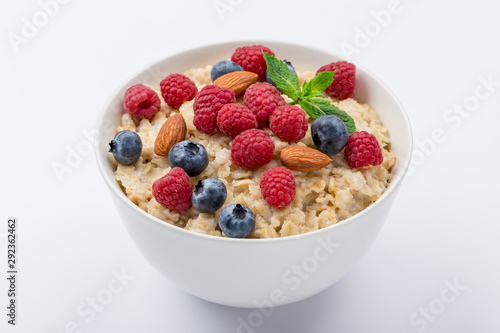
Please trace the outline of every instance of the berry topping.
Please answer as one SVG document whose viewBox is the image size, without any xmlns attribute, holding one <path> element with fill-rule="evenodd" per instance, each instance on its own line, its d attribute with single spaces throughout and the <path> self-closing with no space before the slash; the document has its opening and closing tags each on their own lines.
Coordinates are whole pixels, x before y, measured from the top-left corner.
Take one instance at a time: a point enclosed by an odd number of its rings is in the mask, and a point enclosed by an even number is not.
<svg viewBox="0 0 500 333">
<path fill-rule="evenodd" d="M 356 168 L 365 167 L 370 165 L 374 166 L 379 165 L 383 162 L 383 155 L 379 143 L 374 135 L 362 130 L 361 132 L 355 132 L 350 135 L 348 139 L 345 151 L 345 155 L 348 163 L 351 168 Z"/>
<path fill-rule="evenodd" d="M 216 178 L 208 178 L 204 180 L 200 180 L 195 187 L 192 196 L 192 203 L 194 208 L 201 212 L 206 213 L 213 213 L 219 209 L 225 202 L 227 195 L 227 191 L 225 186 L 223 182 Z"/>
<path fill-rule="evenodd" d="M 267 126 L 269 118 L 275 109 L 280 106 L 286 105 L 286 102 L 283 98 L 278 90 L 267 82 L 257 82 L 249 87 L 246 91 L 244 97 L 244 105 L 252 111 L 256 117 L 260 128 Z"/>
<path fill-rule="evenodd" d="M 141 84 L 137 84 L 127 89 L 124 96 L 123 105 L 124 109 L 131 114 L 140 118 L 151 118 L 157 113 L 161 106 L 161 102 L 159 97 L 157 93 L 152 89 Z"/>
<path fill-rule="evenodd" d="M 356 81 L 356 66 L 353 64 L 346 61 L 341 61 L 337 62 L 333 62 L 318 69 L 317 74 L 324 71 L 335 71 L 334 79 L 333 83 L 326 88 L 324 92 L 331 97 L 341 100 L 353 97 L 355 89 Z"/>
<path fill-rule="evenodd" d="M 311 124 L 311 131 L 313 142 L 320 151 L 331 157 L 342 151 L 346 144 L 349 136 L 345 123 L 339 118 L 333 115 L 326 115 L 318 118 Z"/>
<path fill-rule="evenodd" d="M 270 124 L 270 128 L 277 137 L 285 141 L 294 142 L 301 140 L 306 134 L 308 127 L 307 119 L 304 110 L 296 106 L 289 105 L 285 105 L 276 108 L 269 119 Z"/>
<path fill-rule="evenodd" d="M 208 165 L 209 161 L 208 155 L 206 150 L 203 145 L 192 141 L 185 140 L 178 143 L 173 146 L 170 151 L 168 155 L 169 163 L 171 167 L 179 167 L 183 169 L 191 178 L 203 172 Z"/>
<path fill-rule="evenodd" d="M 158 179 L 153 183 L 152 188 L 153 195 L 158 203 L 172 211 L 179 213 L 183 213 L 189 210 L 192 206 L 191 200 L 192 190 L 189 177 L 182 168 L 176 167 L 163 177 Z"/>
<path fill-rule="evenodd" d="M 194 82 L 184 75 L 175 73 L 177 74 L 171 74 L 161 81 L 160 85 L 161 89 L 161 93 L 164 100 L 170 107 L 175 109 L 179 109 L 184 102 L 192 100 L 197 94 L 198 90 Z"/>
<path fill-rule="evenodd" d="M 217 126 L 217 114 L 224 104 L 235 103 L 236 99 L 233 91 L 227 88 L 221 87 L 214 85 L 207 85 L 196 95 L 194 104 L 193 105 L 194 114 L 195 114 L 193 122 L 194 126 L 201 132 L 211 135 L 217 133 L 219 130 Z"/>
<path fill-rule="evenodd" d="M 247 236 L 254 230 L 256 221 L 254 215 L 251 210 L 247 207 L 243 205 L 237 204 L 233 204 L 225 207 L 222 211 L 219 216 L 219 226 L 226 236 L 233 238 L 243 238 Z"/>
<path fill-rule="evenodd" d="M 249 129 L 239 134 L 231 143 L 231 159 L 233 164 L 250 169 L 262 166 L 270 162 L 272 158 L 275 147 L 269 136 L 265 131 L 256 129 Z"/>
<path fill-rule="evenodd" d="M 271 55 L 264 53 L 263 56 L 266 61 L 268 74 L 271 80 L 275 83 L 277 88 L 294 101 L 291 103 L 298 103 L 309 116 L 314 119 L 324 115 L 334 115 L 340 118 L 345 124 L 350 134 L 356 130 L 355 122 L 346 112 L 341 110 L 329 101 L 319 97 L 324 97 L 324 92 L 334 81 L 335 72 L 327 70 L 326 65 L 320 69 L 324 71 L 318 71 L 317 75 L 309 81 L 305 80 L 301 88 L 297 75 L 292 72 L 287 64 Z"/>
<path fill-rule="evenodd" d="M 254 72 L 259 75 L 259 80 L 264 80 L 265 76 L 265 72 L 267 68 L 266 62 L 263 57 L 263 52 L 267 53 L 274 56 L 275 54 L 268 47 L 261 45 L 254 45 L 250 46 L 245 46 L 237 48 L 233 54 L 231 60 L 239 65 L 246 71 Z"/>
<path fill-rule="evenodd" d="M 283 208 L 289 205 L 293 201 L 296 191 L 296 185 L 294 176 L 291 171 L 284 167 L 275 167 L 263 173 L 260 182 L 260 186 L 261 192 L 266 202 L 271 206 L 277 208 Z"/>
<path fill-rule="evenodd" d="M 209 108 L 200 109 L 193 119 L 193 124 L 198 131 L 211 135 L 217 133 L 219 130 L 217 124 L 217 112 L 215 112 Z"/>
<path fill-rule="evenodd" d="M 283 63 L 286 64 L 289 70 L 293 75 L 297 76 L 296 72 L 293 66 L 290 62 L 286 60 L 282 60 Z M 265 76 L 265 80 L 269 83 L 275 87 L 276 87 L 276 85 L 274 81 L 271 78 L 267 69 L 266 68 Z M 279 88 L 277 89 L 281 91 Z"/>
<path fill-rule="evenodd" d="M 214 65 L 211 71 L 211 79 L 213 83 L 218 77 L 219 77 L 232 72 L 239 71 L 243 71 L 243 68 L 239 65 L 232 61 L 226 60 L 218 62 Z"/>
<path fill-rule="evenodd" d="M 243 105 L 236 103 L 231 103 L 223 106 L 217 115 L 217 124 L 221 132 L 230 137 L 231 138 L 235 138 L 239 134 L 244 131 L 248 129 L 254 129 L 258 127 L 258 123 L 254 115 L 248 108 Z"/>
<path fill-rule="evenodd" d="M 134 163 L 138 160 L 141 155 L 143 146 L 142 142 L 138 134 L 136 132 L 125 130 L 116 134 L 113 140 L 109 143 L 110 147 L 109 152 L 113 153 L 115 160 L 120 164 L 125 165 L 129 165 Z"/>
</svg>

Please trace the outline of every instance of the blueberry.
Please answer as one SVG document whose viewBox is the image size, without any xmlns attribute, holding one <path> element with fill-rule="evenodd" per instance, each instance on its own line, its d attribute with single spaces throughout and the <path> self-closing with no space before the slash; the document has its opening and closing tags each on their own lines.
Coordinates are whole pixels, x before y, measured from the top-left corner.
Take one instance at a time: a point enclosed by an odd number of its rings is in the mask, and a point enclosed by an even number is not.
<svg viewBox="0 0 500 333">
<path fill-rule="evenodd" d="M 207 152 L 203 145 L 190 141 L 186 140 L 178 143 L 173 146 L 170 150 L 168 156 L 169 163 L 172 168 L 177 167 L 181 167 L 191 178 L 203 172 L 208 165 L 209 161 Z"/>
<path fill-rule="evenodd" d="M 317 118 L 311 125 L 311 130 L 313 141 L 317 148 L 322 152 L 331 157 L 339 153 L 346 146 L 348 139 L 348 132 L 346 126 L 342 120 L 336 116 L 332 115 L 325 115 Z"/>
<path fill-rule="evenodd" d="M 126 165 L 130 165 L 134 163 L 138 160 L 141 155 L 143 146 L 142 142 L 138 134 L 136 132 L 125 130 L 116 134 L 113 140 L 109 143 L 110 147 L 109 152 L 113 153 L 114 158 L 119 164 Z"/>
<path fill-rule="evenodd" d="M 235 238 L 243 238 L 247 236 L 254 230 L 255 226 L 255 219 L 254 215 L 251 210 L 247 207 L 243 205 L 238 204 L 234 205 L 234 204 L 225 207 L 222 211 L 219 216 L 219 225 L 221 229 L 228 237 Z"/>
<path fill-rule="evenodd" d="M 272 80 L 269 75 L 268 71 L 266 68 L 265 74 L 265 78 L 267 82 L 275 87 L 276 87 L 276 85 Z M 290 71 L 294 74 L 297 75 L 295 70 L 291 63 L 288 61 L 287 60 L 283 60 L 283 63 L 285 63 Z"/>
<path fill-rule="evenodd" d="M 237 71 L 243 71 L 243 68 L 239 65 L 234 62 L 228 60 L 224 60 L 219 62 L 214 65 L 211 71 L 211 78 L 213 83 L 218 77 L 219 77 L 226 74 Z"/>
<path fill-rule="evenodd" d="M 201 212 L 206 213 L 213 213 L 219 209 L 225 202 L 227 195 L 227 191 L 225 186 L 223 182 L 216 178 L 208 178 L 204 180 L 200 180 L 195 187 L 191 197 L 194 208 Z"/>
</svg>

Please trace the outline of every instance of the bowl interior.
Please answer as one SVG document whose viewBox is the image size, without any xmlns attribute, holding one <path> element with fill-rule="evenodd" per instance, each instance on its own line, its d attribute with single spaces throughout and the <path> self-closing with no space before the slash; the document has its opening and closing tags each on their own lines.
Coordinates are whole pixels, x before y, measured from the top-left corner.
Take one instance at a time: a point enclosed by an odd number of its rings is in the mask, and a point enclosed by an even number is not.
<svg viewBox="0 0 500 333">
<path fill-rule="evenodd" d="M 161 225 L 166 228 L 171 228 L 191 233 L 197 237 L 215 237 L 203 235 L 181 229 L 164 222 L 146 213 L 133 204 L 125 195 L 113 177 L 114 167 L 109 157 L 109 143 L 113 138 L 123 112 L 122 101 L 125 90 L 132 85 L 140 83 L 158 88 L 161 80 L 169 74 L 177 72 L 181 73 L 193 67 L 202 67 L 223 60 L 229 59 L 236 48 L 243 45 L 252 45 L 257 43 L 246 41 L 240 41 L 206 46 L 191 50 L 163 59 L 135 75 L 116 91 L 106 105 L 97 126 L 95 141 L 95 147 L 98 164 L 106 182 L 113 192 L 122 200 Z M 361 67 L 357 66 L 357 83 L 355 99 L 362 103 L 368 103 L 379 115 L 383 123 L 388 127 L 391 140 L 391 148 L 396 152 L 397 161 L 393 171 L 393 180 L 381 198 L 371 206 L 354 216 L 340 223 L 327 228 L 334 228 L 347 223 L 358 215 L 363 214 L 390 194 L 400 183 L 409 164 L 412 147 L 412 137 L 410 125 L 406 114 L 402 106 L 397 99 L 383 83 Z M 275 53 L 278 58 L 290 60 L 298 71 L 310 70 L 315 71 L 322 65 L 343 59 L 327 52 L 308 47 L 286 43 L 269 41 L 260 43 L 270 47 Z M 304 237 L 306 235 L 298 235 L 285 238 Z M 225 238 L 217 238 L 223 241 L 235 241 Z M 264 241 L 277 241 L 280 239 L 265 239 Z M 322 232 L 323 229 L 309 233 Z M 239 241 L 257 241 L 244 239 Z"/>
</svg>

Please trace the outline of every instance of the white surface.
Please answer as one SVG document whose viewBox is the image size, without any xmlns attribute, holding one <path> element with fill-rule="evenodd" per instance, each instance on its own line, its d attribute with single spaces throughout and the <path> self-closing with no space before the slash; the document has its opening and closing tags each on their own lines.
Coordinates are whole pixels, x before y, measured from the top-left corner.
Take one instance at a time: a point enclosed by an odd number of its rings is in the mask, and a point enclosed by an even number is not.
<svg viewBox="0 0 500 333">
<path fill-rule="evenodd" d="M 120 82 L 155 60 L 194 46 L 233 39 L 275 39 L 302 43 L 340 53 L 342 43 L 355 44 L 357 29 L 376 29 L 372 12 L 387 9 L 391 1 L 323 1 L 291 2 L 287 5 L 258 0 L 102 2 L 74 0 L 65 5 L 16 53 L 8 40 L 9 32 L 21 34 L 24 19 L 36 15 L 42 8 L 35 2 L 2 2 L 0 12 L 2 43 L 0 69 L 2 106 L 0 139 L 2 156 L 1 235 L 5 235 L 7 216 L 19 217 L 20 259 L 18 325 L 12 329 L 1 312 L 1 332 L 64 332 L 74 321 L 82 332 L 154 332 L 171 331 L 194 332 L 419 332 L 496 332 L 500 331 L 499 241 L 500 231 L 498 157 L 500 88 L 499 84 L 471 110 L 455 120 L 446 117 L 450 108 L 473 100 L 475 91 L 482 92 L 480 76 L 500 83 L 500 51 L 498 40 L 500 6 L 484 0 L 465 3 L 448 0 L 438 2 L 401 0 L 399 10 L 386 26 L 376 32 L 351 60 L 374 72 L 399 96 L 412 121 L 415 140 L 423 143 L 439 128 L 447 138 L 418 160 L 413 174 L 404 182 L 390 217 L 372 249 L 354 270 L 334 286 L 308 300 L 275 309 L 271 315 L 259 317 L 254 310 L 230 308 L 207 303 L 182 292 L 157 273 L 138 253 L 121 223 L 98 172 L 92 152 L 85 152 L 60 182 L 52 168 L 54 162 L 65 163 L 69 150 L 89 148 L 85 133 L 92 130 L 101 107 Z M 85 302 L 92 297 L 110 295 L 105 289 L 118 289 L 112 271 L 125 271 L 134 277 L 92 318 Z M 1 268 L 5 270 L 6 239 L 0 237 Z M 0 304 L 6 304 L 6 279 L 0 279 Z M 454 293 L 447 291 L 447 280 L 467 287 Z M 227 3 L 232 9 L 219 16 L 213 4 Z M 239 327 L 241 320 L 254 322 L 265 318 L 250 330 Z M 430 305 L 436 314 L 425 319 L 418 312 Z"/>
</svg>

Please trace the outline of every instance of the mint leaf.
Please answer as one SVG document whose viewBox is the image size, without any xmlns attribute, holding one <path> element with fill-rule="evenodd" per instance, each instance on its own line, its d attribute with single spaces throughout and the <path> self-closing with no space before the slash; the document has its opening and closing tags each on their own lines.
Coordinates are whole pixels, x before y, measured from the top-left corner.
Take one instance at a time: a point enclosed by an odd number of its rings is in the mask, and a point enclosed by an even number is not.
<svg viewBox="0 0 500 333">
<path fill-rule="evenodd" d="M 323 71 L 325 72 L 321 72 L 310 81 L 305 81 L 302 87 L 302 90 L 298 97 L 324 97 L 323 92 L 333 81 L 333 79 L 335 72 L 327 71 Z"/>
<path fill-rule="evenodd" d="M 293 74 L 285 63 L 268 53 L 262 52 L 267 65 L 268 73 L 272 81 L 276 84 L 277 88 L 293 100 L 290 104 L 294 104 L 298 103 L 311 117 L 315 119 L 324 115 L 334 115 L 340 118 L 345 124 L 349 134 L 353 133 L 356 129 L 354 121 L 347 113 L 339 109 L 327 100 L 315 98 L 312 97 L 323 97 L 323 91 L 333 82 L 335 73 L 334 71 L 325 71 L 319 73 L 309 81 L 305 81 L 301 89 L 297 75 Z"/>
<path fill-rule="evenodd" d="M 263 52 L 263 56 L 266 62 L 267 66 L 268 73 L 271 79 L 276 85 L 278 89 L 291 98 L 295 101 L 297 101 L 299 97 L 298 97 L 301 91 L 299 81 L 296 75 L 289 70 L 287 65 L 280 60 L 273 56 L 267 53 Z"/>
<path fill-rule="evenodd" d="M 324 97 L 324 96 L 322 91 L 313 91 L 309 86 L 308 89 L 303 89 L 302 94 L 301 93 L 300 97 Z"/>
<path fill-rule="evenodd" d="M 322 93 L 334 80 L 335 71 L 325 71 L 319 73 L 309 82 L 308 87 L 308 91 L 303 90 L 303 97 L 322 97 L 323 95 Z"/>
<path fill-rule="evenodd" d="M 345 124 L 347 128 L 349 134 L 350 134 L 356 131 L 356 127 L 354 121 L 346 112 L 339 109 L 328 101 L 326 100 L 308 97 L 304 97 L 298 101 L 299 105 L 314 119 L 324 115 L 334 115 L 340 118 Z"/>
<path fill-rule="evenodd" d="M 299 94 L 301 97 L 305 96 L 309 96 L 309 95 L 311 92 L 311 83 L 308 81 L 304 81 L 302 88 L 302 92 Z"/>
<path fill-rule="evenodd" d="M 320 106 L 314 103 L 315 99 L 307 99 L 303 98 L 298 101 L 298 103 L 306 112 L 308 114 L 314 119 L 327 114 L 321 109 L 321 107 Z"/>
</svg>

